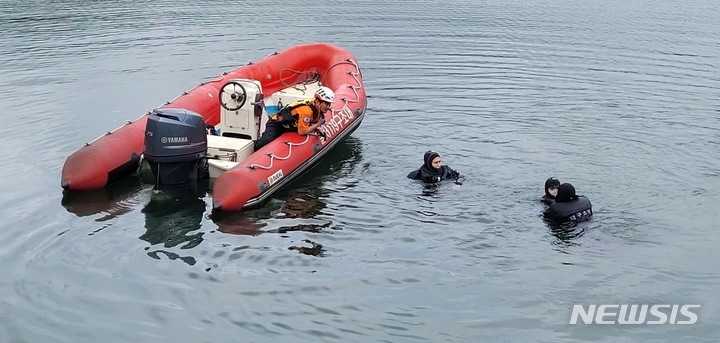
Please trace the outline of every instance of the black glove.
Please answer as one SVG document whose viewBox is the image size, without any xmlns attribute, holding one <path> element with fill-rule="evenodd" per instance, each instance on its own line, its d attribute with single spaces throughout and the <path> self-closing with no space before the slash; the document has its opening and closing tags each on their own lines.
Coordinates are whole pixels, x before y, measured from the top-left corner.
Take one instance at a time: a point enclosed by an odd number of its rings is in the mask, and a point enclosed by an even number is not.
<svg viewBox="0 0 720 343">
<path fill-rule="evenodd" d="M 325 121 L 325 117 L 324 115 L 320 115 L 320 118 L 318 122 L 318 126 L 320 126 L 324 124 L 325 124 L 326 120 Z"/>
<path fill-rule="evenodd" d="M 318 136 L 323 138 L 327 139 L 327 137 L 325 133 L 321 131 L 317 130 L 315 131 Z"/>
</svg>

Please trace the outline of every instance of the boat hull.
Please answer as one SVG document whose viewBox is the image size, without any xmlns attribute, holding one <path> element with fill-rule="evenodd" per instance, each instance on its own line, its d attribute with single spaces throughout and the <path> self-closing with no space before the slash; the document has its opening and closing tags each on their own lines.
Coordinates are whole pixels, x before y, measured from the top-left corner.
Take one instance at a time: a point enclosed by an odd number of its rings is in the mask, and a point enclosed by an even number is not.
<svg viewBox="0 0 720 343">
<path fill-rule="evenodd" d="M 327 43 L 315 43 L 294 46 L 226 73 L 215 79 L 201 84 L 161 106 L 169 108 L 183 108 L 202 115 L 208 125 L 217 125 L 220 120 L 220 103 L 218 96 L 221 87 L 233 79 L 251 79 L 260 81 L 264 94 L 268 95 L 320 75 L 320 82 L 335 91 L 336 99 L 326 117 L 326 124 L 320 127 L 328 138 L 321 138 L 315 135 L 303 136 L 293 133 L 287 133 L 254 153 L 248 158 L 216 179 L 213 185 L 213 206 L 215 210 L 229 211 L 259 204 L 270 194 L 306 170 L 315 161 L 323 156 L 335 144 L 356 128 L 363 119 L 366 107 L 366 96 L 359 67 L 354 56 L 349 51 Z M 92 190 L 102 188 L 137 171 L 143 153 L 145 130 L 148 112 L 137 119 L 88 143 L 68 157 L 62 169 L 61 188 L 72 191 Z"/>
</svg>

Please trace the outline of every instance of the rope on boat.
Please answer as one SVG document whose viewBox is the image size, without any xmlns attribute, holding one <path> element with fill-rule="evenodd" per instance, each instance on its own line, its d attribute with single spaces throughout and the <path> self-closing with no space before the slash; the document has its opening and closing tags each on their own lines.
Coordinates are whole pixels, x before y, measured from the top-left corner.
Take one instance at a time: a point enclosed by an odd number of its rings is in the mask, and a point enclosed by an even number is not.
<svg viewBox="0 0 720 343">
<path fill-rule="evenodd" d="M 267 170 L 271 169 L 274 163 L 274 159 L 282 160 L 286 160 L 291 157 L 292 151 L 292 146 L 299 146 L 303 145 L 309 141 L 309 134 L 305 136 L 305 140 L 300 143 L 293 143 L 288 141 L 284 142 L 289 146 L 288 153 L 286 157 L 279 157 L 272 153 L 267 154 L 270 158 L 270 162 L 269 166 L 263 166 L 256 164 L 252 164 L 247 168 L 254 169 L 258 168 Z"/>
<path fill-rule="evenodd" d="M 288 87 L 292 86 L 296 88 L 297 86 L 309 84 L 320 81 L 321 75 L 318 71 L 299 71 L 291 69 L 285 68 L 278 73 L 279 80 L 284 86 Z M 310 75 L 307 80 L 296 84 L 292 84 L 286 83 L 282 76 L 283 72 L 292 72 L 293 74 L 306 75 Z"/>
<path fill-rule="evenodd" d="M 356 82 L 358 86 L 349 85 L 348 87 L 353 91 L 355 95 L 355 99 L 353 100 L 343 97 L 342 99 L 345 103 L 341 109 L 345 108 L 350 103 L 355 103 L 359 102 L 360 98 L 357 90 L 362 89 L 361 84 L 357 76 L 362 74 L 358 65 L 356 62 L 348 58 L 347 60 L 336 64 L 327 69 L 328 70 L 337 65 L 343 63 L 347 63 L 351 64 L 355 67 L 356 71 L 354 72 L 348 72 L 349 76 L 350 74 Z M 330 109 L 333 116 L 341 110 Z"/>
</svg>

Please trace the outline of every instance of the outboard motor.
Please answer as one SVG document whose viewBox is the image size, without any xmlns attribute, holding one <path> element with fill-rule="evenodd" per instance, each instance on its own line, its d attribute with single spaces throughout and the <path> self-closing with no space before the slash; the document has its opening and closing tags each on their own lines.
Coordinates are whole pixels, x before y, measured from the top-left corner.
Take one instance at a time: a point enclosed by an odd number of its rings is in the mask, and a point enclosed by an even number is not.
<svg viewBox="0 0 720 343">
<path fill-rule="evenodd" d="M 208 178 L 207 155 L 207 138 L 206 127 L 203 117 L 198 114 L 188 110 L 179 108 L 159 108 L 152 111 L 147 120 L 144 144 L 144 158 L 148 163 L 156 180 L 156 187 L 163 185 L 179 185 L 193 182 L 201 179 Z"/>
</svg>

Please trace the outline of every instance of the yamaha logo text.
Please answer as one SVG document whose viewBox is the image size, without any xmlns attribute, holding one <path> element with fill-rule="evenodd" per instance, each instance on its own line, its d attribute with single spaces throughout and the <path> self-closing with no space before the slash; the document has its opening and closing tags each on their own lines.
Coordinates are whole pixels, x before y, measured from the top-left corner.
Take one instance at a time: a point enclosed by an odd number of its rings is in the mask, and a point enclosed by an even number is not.
<svg viewBox="0 0 720 343">
<path fill-rule="evenodd" d="M 170 143 L 188 143 L 188 137 L 184 136 L 178 136 L 174 137 L 170 136 L 172 137 L 161 137 L 161 143 L 165 143 L 163 144 Z"/>
<path fill-rule="evenodd" d="M 644 304 L 641 305 L 635 304 L 630 305 L 624 304 L 597 305 L 593 304 L 586 307 L 582 305 L 574 305 L 570 320 L 570 324 L 577 324 L 580 318 L 584 324 L 631 324 L 635 325 L 642 324 L 695 324 L 698 319 L 697 313 L 701 305 L 656 304 L 652 305 Z"/>
</svg>

